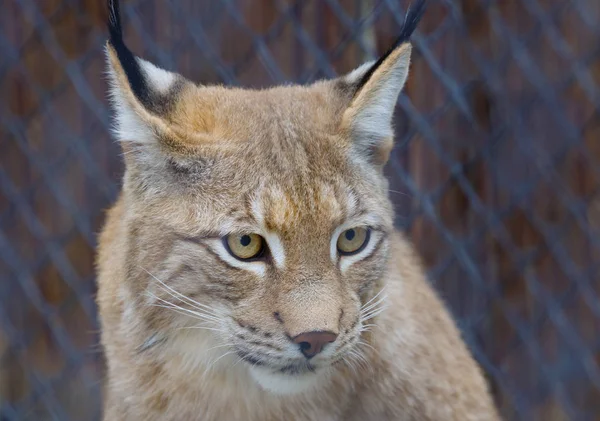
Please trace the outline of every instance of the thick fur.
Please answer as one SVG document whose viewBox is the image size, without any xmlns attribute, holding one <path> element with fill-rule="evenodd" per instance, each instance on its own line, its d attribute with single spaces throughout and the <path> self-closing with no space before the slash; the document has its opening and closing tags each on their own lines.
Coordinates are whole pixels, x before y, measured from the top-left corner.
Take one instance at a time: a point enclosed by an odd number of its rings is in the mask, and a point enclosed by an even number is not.
<svg viewBox="0 0 600 421">
<path fill-rule="evenodd" d="M 404 41 L 373 69 L 364 65 L 347 77 L 306 86 L 287 86 L 258 91 L 200 86 L 134 57 L 125 67 L 113 44 L 107 46 L 111 92 L 116 118 L 115 134 L 125 148 L 126 172 L 120 197 L 109 213 L 101 235 L 97 262 L 102 339 L 108 365 L 104 417 L 105 421 L 234 420 L 499 420 L 482 375 L 445 308 L 427 282 L 421 264 L 408 242 L 393 227 L 393 212 L 382 171 L 392 143 L 391 117 L 396 98 L 408 73 L 410 45 Z M 256 233 L 265 238 L 269 249 L 264 258 L 252 262 L 240 261 L 230 254 L 220 238 L 238 233 Z M 370 226 L 372 236 L 362 251 L 352 256 L 339 256 L 335 241 L 345 229 Z M 311 330 L 336 333 L 337 339 L 308 361 L 291 338 Z M 144 80 L 132 86 L 128 67 Z"/>
</svg>

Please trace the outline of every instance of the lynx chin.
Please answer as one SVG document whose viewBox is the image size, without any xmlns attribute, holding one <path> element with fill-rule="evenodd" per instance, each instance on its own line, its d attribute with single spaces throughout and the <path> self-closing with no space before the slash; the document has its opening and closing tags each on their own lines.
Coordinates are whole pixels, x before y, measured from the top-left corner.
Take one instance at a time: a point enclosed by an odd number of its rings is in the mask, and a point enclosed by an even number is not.
<svg viewBox="0 0 600 421">
<path fill-rule="evenodd" d="M 124 43 L 117 1 L 109 1 L 109 40 L 106 47 L 115 136 L 123 148 L 126 169 L 120 196 L 109 212 L 100 239 L 97 263 L 102 342 L 107 362 L 104 421 L 367 420 L 495 421 L 499 419 L 481 371 L 469 352 L 452 318 L 425 278 L 423 267 L 410 244 L 393 226 L 393 211 L 383 170 L 393 144 L 392 114 L 408 74 L 411 51 L 410 36 L 424 11 L 423 0 L 412 5 L 397 43 L 377 61 L 366 63 L 344 76 L 303 86 L 285 86 L 256 90 L 200 85 L 133 55 Z"/>
</svg>

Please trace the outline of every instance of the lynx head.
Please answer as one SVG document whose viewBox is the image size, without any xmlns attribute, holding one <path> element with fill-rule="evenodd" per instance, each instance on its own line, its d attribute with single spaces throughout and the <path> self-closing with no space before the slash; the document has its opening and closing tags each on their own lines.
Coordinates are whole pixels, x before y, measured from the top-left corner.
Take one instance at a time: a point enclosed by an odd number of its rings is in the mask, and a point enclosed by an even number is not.
<svg viewBox="0 0 600 421">
<path fill-rule="evenodd" d="M 126 211 L 123 221 L 127 247 L 125 289 L 128 293 L 126 313 L 131 322 L 132 335 L 139 337 L 140 352 L 176 352 L 193 367 L 214 364 L 221 355 L 241 358 L 254 379 L 264 388 L 280 393 L 294 393 L 319 382 L 321 376 L 354 353 L 370 319 L 382 309 L 382 278 L 386 267 L 393 214 L 382 169 L 393 145 L 392 117 L 396 100 L 407 77 L 411 50 L 408 40 L 422 14 L 424 1 L 412 8 L 397 44 L 376 62 L 367 63 L 342 77 L 305 86 L 290 86 L 253 90 L 200 85 L 134 56 L 123 42 L 117 3 L 110 2 L 110 40 L 107 45 L 111 97 L 115 114 L 115 135 L 123 146 L 126 165 L 122 197 Z"/>
</svg>

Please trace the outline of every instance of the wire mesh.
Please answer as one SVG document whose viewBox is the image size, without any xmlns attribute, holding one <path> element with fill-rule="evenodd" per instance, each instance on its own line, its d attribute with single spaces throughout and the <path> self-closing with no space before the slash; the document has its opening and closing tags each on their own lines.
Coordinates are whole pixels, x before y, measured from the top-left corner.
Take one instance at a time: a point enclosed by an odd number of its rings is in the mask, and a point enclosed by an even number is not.
<svg viewBox="0 0 600 421">
<path fill-rule="evenodd" d="M 415 36 L 412 72 L 396 111 L 396 144 L 387 167 L 399 227 L 406 231 L 425 260 L 432 281 L 456 317 L 470 347 L 486 373 L 501 411 L 507 420 L 590 420 L 600 418 L 600 275 L 600 2 L 593 0 L 430 0 L 428 11 Z M 104 3 L 95 1 L 7 0 L 0 18 L 0 134 L 0 420 L 100 420 L 103 365 L 98 339 L 93 262 L 96 239 L 105 208 L 116 198 L 122 167 L 119 148 L 109 137 L 110 120 L 105 94 L 103 44 L 106 40 Z M 134 0 L 123 3 L 126 38 L 135 53 L 198 82 L 261 87 L 290 81 L 304 83 L 346 72 L 383 52 L 391 44 L 403 20 L 407 2 L 387 0 L 265 0 L 179 1 Z"/>
</svg>

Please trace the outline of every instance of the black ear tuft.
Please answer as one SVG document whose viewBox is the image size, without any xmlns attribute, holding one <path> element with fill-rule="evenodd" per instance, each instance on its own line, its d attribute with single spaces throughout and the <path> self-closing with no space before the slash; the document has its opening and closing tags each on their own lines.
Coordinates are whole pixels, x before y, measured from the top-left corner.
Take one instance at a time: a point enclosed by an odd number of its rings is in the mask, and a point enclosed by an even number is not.
<svg viewBox="0 0 600 421">
<path fill-rule="evenodd" d="M 377 60 L 363 76 L 356 87 L 357 91 L 368 81 L 375 71 L 387 58 L 393 51 L 401 45 L 409 41 L 412 34 L 416 28 L 424 13 L 426 8 L 425 5 L 427 0 L 418 0 L 413 4 L 409 5 L 400 34 L 390 49 Z"/>
<path fill-rule="evenodd" d="M 416 0 L 414 7 L 413 8 L 411 4 L 407 10 L 407 11 L 401 32 L 398 38 L 391 49 L 392 50 L 396 48 L 403 43 L 408 42 L 412 34 L 416 28 L 422 17 L 425 11 L 426 0 Z M 385 55 L 389 55 L 390 51 Z"/>
<path fill-rule="evenodd" d="M 131 89 L 138 100 L 147 107 L 152 105 L 151 94 L 147 82 L 142 72 L 139 62 L 125 44 L 123 38 L 120 13 L 119 0 L 108 0 L 108 20 L 107 24 L 109 32 L 109 43 L 113 48 L 130 85 Z"/>
<path fill-rule="evenodd" d="M 109 32 L 110 38 L 110 42 L 113 46 L 116 44 L 123 44 L 122 35 L 119 0 L 108 0 L 108 20 L 107 24 Z"/>
</svg>

